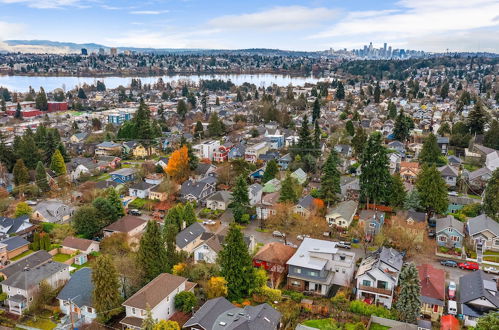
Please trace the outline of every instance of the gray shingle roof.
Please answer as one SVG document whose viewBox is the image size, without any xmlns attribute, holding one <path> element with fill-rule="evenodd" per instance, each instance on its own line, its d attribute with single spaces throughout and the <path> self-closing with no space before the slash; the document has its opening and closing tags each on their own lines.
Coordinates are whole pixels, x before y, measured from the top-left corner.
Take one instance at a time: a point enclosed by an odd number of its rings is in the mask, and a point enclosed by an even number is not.
<svg viewBox="0 0 499 330">
<path fill-rule="evenodd" d="M 0 231 L 1 232 L 5 234 L 9 234 L 16 233 L 19 229 L 25 222 L 29 221 L 29 216 L 25 215 L 26 216 L 21 216 L 16 218 L 0 217 L 0 228 L 4 228 Z"/>
<path fill-rule="evenodd" d="M 194 223 L 177 234 L 176 239 L 176 245 L 181 249 L 188 245 L 189 243 L 193 241 L 204 233 L 206 232 L 206 230 L 202 225 L 197 222 Z"/>
<path fill-rule="evenodd" d="M 499 309 L 499 296 L 494 296 L 493 294 L 489 292 L 490 289 L 495 290 L 496 294 L 497 295 L 497 287 L 491 276 L 487 275 L 481 270 L 479 270 L 463 276 L 459 280 L 460 297 L 459 301 L 462 303 L 466 303 L 479 298 L 484 297 L 486 298 L 493 304 Z M 486 287 L 489 289 L 488 291 Z"/>
<path fill-rule="evenodd" d="M 453 216 L 449 215 L 448 216 L 436 220 L 436 231 L 437 233 L 448 228 L 454 228 L 459 232 L 464 235 L 464 223 L 461 222 L 456 219 Z"/>
<path fill-rule="evenodd" d="M 479 233 L 485 230 L 489 230 L 495 234 L 497 236 L 499 236 L 499 223 L 498 223 L 486 215 L 482 214 L 478 216 L 473 218 L 470 218 L 467 223 L 468 227 L 468 230 L 470 235 L 474 235 Z"/>
<path fill-rule="evenodd" d="M 443 166 L 438 168 L 438 172 L 439 171 L 441 175 L 448 176 L 458 177 L 458 171 L 453 167 L 449 165 L 445 165 Z"/>
<path fill-rule="evenodd" d="M 201 306 L 201 307 L 184 325 L 184 327 L 199 325 L 208 330 L 212 328 L 218 316 L 235 307 L 229 301 L 223 297 L 218 298 L 211 299 Z"/>
<path fill-rule="evenodd" d="M 21 271 L 15 274 L 2 282 L 2 285 L 7 285 L 15 288 L 19 288 L 25 290 L 29 289 L 58 272 L 69 268 L 69 266 L 65 264 L 57 262 L 48 262 L 34 268 L 30 268 Z"/>
<path fill-rule="evenodd" d="M 1 245 L 2 243 L 7 245 L 7 251 L 12 251 L 19 248 L 23 246 L 29 245 L 29 242 L 23 238 L 19 236 L 15 236 L 8 238 L 1 241 L 0 242 Z"/>
<path fill-rule="evenodd" d="M 150 184 L 144 181 L 140 181 L 140 182 L 134 184 L 130 186 L 130 189 L 141 190 L 145 190 L 150 189 L 155 186 L 154 184 Z"/>
<path fill-rule="evenodd" d="M 311 195 L 307 195 L 303 197 L 298 201 L 298 205 L 299 205 L 308 210 L 311 210 L 313 207 L 314 198 Z"/>
<path fill-rule="evenodd" d="M 21 271 L 26 267 L 32 267 L 30 268 L 36 267 L 51 260 L 52 256 L 48 252 L 44 250 L 40 250 L 33 253 L 15 262 L 0 270 L 6 277 L 10 277 L 17 273 Z"/>
<path fill-rule="evenodd" d="M 57 299 L 64 300 L 70 300 L 80 308 L 84 306 L 93 307 L 92 300 L 93 283 L 92 282 L 92 272 L 91 268 L 85 267 L 77 271 L 72 275 L 70 279 L 61 291 L 57 297 Z"/>
<path fill-rule="evenodd" d="M 226 203 L 230 201 L 232 198 L 232 193 L 228 191 L 218 191 L 209 197 L 208 200 L 210 200 L 222 202 Z"/>
</svg>

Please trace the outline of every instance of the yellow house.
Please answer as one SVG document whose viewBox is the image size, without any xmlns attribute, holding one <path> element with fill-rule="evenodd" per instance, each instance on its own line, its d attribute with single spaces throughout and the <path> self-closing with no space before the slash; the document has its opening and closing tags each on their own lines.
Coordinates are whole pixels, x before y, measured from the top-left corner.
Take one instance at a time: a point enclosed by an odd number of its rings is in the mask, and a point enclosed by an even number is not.
<svg viewBox="0 0 499 330">
<path fill-rule="evenodd" d="M 167 200 L 168 196 L 168 193 L 160 191 L 159 190 L 159 185 L 156 185 L 156 186 L 150 189 L 149 195 L 149 199 L 154 200 L 163 201 Z"/>
<path fill-rule="evenodd" d="M 432 321 L 436 321 L 443 315 L 445 303 L 445 270 L 435 268 L 429 264 L 425 264 L 417 266 L 421 287 L 421 312 L 422 314 L 430 317 Z"/>
<path fill-rule="evenodd" d="M 158 153 L 157 152 L 156 148 L 152 147 L 149 147 L 147 148 L 140 144 L 139 143 L 132 151 L 132 153 L 135 158 L 144 158 L 152 155 L 156 155 Z"/>
</svg>

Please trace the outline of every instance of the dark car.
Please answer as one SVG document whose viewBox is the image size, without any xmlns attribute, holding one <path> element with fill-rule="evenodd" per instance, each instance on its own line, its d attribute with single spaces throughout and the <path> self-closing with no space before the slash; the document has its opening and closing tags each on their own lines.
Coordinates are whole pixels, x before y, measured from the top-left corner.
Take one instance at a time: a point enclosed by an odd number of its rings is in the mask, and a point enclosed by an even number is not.
<svg viewBox="0 0 499 330">
<path fill-rule="evenodd" d="M 140 216 L 142 214 L 139 210 L 135 209 L 132 209 L 128 211 L 129 214 L 135 216 Z"/>
<path fill-rule="evenodd" d="M 458 265 L 458 263 L 452 260 L 441 260 L 440 263 L 441 265 L 451 267 L 457 267 Z"/>
</svg>

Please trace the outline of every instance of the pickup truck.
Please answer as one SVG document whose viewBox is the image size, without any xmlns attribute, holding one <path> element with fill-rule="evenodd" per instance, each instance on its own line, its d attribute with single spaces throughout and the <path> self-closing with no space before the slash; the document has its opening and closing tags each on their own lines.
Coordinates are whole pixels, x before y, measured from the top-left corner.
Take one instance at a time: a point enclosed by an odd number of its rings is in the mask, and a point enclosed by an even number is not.
<svg viewBox="0 0 499 330">
<path fill-rule="evenodd" d="M 462 262 L 464 263 L 459 263 L 458 266 L 461 269 L 471 270 L 474 271 L 479 270 L 479 264 L 474 262 Z"/>
<path fill-rule="evenodd" d="M 498 268 L 491 266 L 487 266 L 489 267 L 484 267 L 484 271 L 487 273 L 495 274 L 499 275 L 499 268 Z"/>
</svg>

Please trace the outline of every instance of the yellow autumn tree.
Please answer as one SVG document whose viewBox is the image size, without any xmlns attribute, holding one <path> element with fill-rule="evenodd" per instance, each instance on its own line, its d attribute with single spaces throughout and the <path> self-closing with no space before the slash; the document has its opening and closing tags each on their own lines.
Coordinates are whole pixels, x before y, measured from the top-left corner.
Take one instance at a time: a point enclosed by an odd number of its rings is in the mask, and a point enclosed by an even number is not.
<svg viewBox="0 0 499 330">
<path fill-rule="evenodd" d="M 178 323 L 174 321 L 166 320 L 161 320 L 154 326 L 154 330 L 180 330 L 180 327 Z"/>
<path fill-rule="evenodd" d="M 179 183 L 180 183 L 187 179 L 189 174 L 189 163 L 188 150 L 185 145 L 180 148 L 174 151 L 169 159 L 168 164 L 165 170 L 167 174 Z"/>
<path fill-rule="evenodd" d="M 227 282 L 224 277 L 211 277 L 208 282 L 206 288 L 206 290 L 207 298 L 210 299 L 223 296 L 227 296 L 228 290 L 227 286 Z"/>
</svg>

